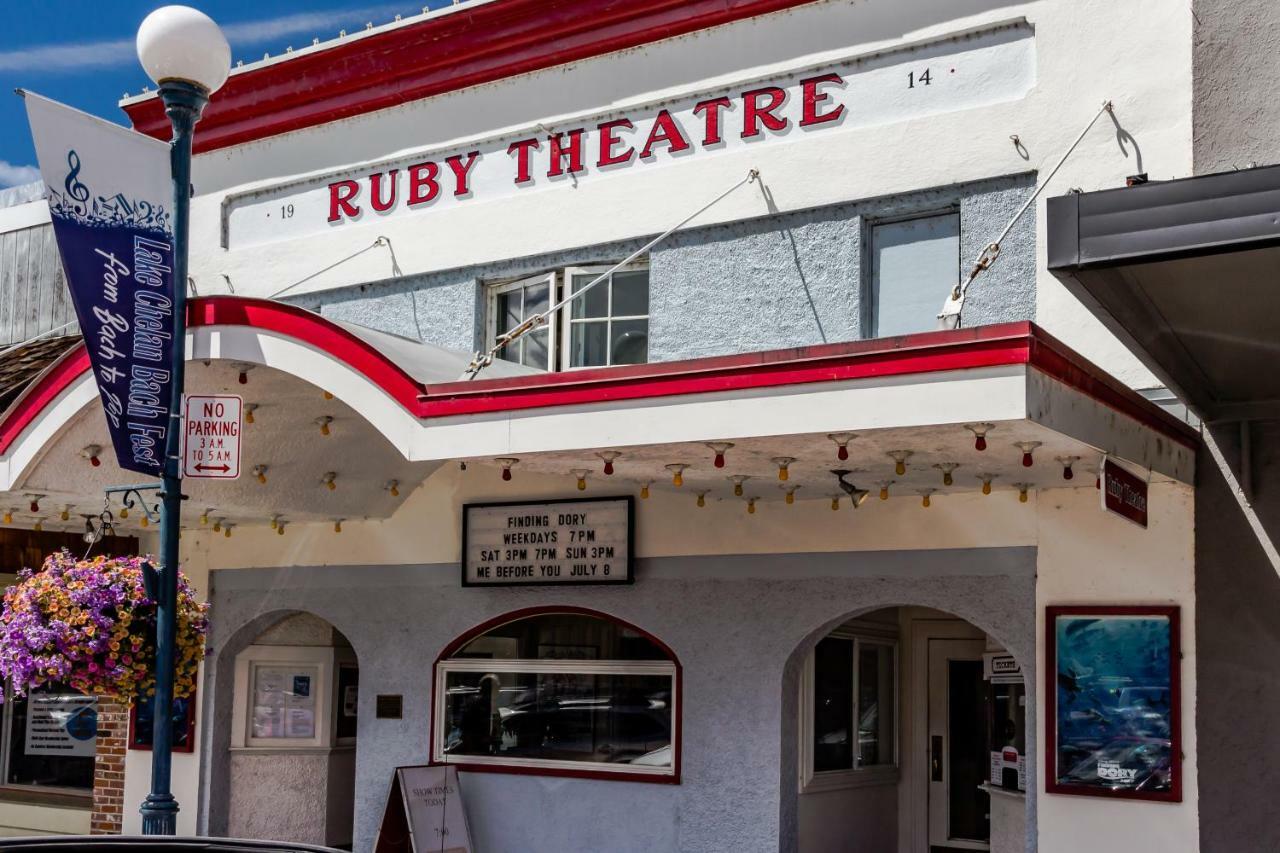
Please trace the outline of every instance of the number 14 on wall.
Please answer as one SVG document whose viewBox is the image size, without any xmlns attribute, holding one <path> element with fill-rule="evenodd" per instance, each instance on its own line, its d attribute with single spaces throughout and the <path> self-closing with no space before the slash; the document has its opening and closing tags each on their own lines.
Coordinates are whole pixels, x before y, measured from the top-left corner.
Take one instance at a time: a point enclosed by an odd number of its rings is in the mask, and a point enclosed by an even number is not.
<svg viewBox="0 0 1280 853">
<path fill-rule="evenodd" d="M 931 76 L 930 69 L 926 68 L 920 75 L 913 71 L 909 72 L 908 79 L 908 88 L 915 88 L 917 84 L 928 86 L 931 82 Z"/>
</svg>

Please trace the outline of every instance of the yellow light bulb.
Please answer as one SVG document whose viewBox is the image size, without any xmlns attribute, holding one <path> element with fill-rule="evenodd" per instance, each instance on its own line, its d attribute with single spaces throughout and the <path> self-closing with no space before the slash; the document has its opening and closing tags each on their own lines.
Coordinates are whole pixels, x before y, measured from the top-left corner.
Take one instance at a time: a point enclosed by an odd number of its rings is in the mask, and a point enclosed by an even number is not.
<svg viewBox="0 0 1280 853">
<path fill-rule="evenodd" d="M 149 527 L 149 521 L 148 517 L 144 514 L 140 521 L 140 526 L 144 528 Z"/>
<path fill-rule="evenodd" d="M 673 477 L 673 485 L 680 488 L 683 484 L 683 479 L 682 472 L 676 471 Z"/>
<path fill-rule="evenodd" d="M 982 487 L 982 493 L 985 495 L 990 495 L 992 490 L 992 484 L 990 480 L 984 480 Z"/>
<path fill-rule="evenodd" d="M 898 461 L 895 468 L 895 473 L 900 476 L 906 474 L 906 469 L 905 462 L 901 461 Z"/>
<path fill-rule="evenodd" d="M 952 486 L 954 481 L 952 473 L 948 471 L 944 472 L 943 479 L 943 486 Z"/>
<path fill-rule="evenodd" d="M 129 511 L 127 507 L 122 507 L 120 510 L 119 515 L 121 519 L 127 519 L 128 517 Z"/>
<path fill-rule="evenodd" d="M 696 501 L 698 507 L 705 507 L 706 503 L 704 493 L 699 493 L 697 497 L 697 503 Z"/>
<path fill-rule="evenodd" d="M 63 521 L 68 521 L 70 516 L 69 510 L 64 508 L 60 514 L 60 519 Z"/>
<path fill-rule="evenodd" d="M 392 497 L 399 497 L 400 493 L 397 485 L 392 485 L 390 489 L 390 493 Z"/>
<path fill-rule="evenodd" d="M 734 490 L 734 495 L 739 497 L 743 496 L 744 492 L 743 484 L 739 482 L 740 483 L 735 483 Z"/>
<path fill-rule="evenodd" d="M 930 496 L 926 494 L 922 496 L 922 506 L 926 508 L 931 507 L 931 500 Z"/>
<path fill-rule="evenodd" d="M 252 409 L 248 409 L 245 413 L 245 423 L 250 424 L 254 424 L 254 412 Z"/>
<path fill-rule="evenodd" d="M 336 490 L 336 481 L 330 478 L 326 483 L 328 490 L 332 491 Z"/>
<path fill-rule="evenodd" d="M 37 520 L 34 525 L 34 530 L 38 532 L 42 531 L 43 527 L 42 522 L 43 521 Z"/>
<path fill-rule="evenodd" d="M 341 521 L 335 521 L 333 529 L 335 533 L 341 533 L 342 531 Z"/>
<path fill-rule="evenodd" d="M 278 525 L 276 528 L 277 534 L 282 536 L 284 533 L 284 525 Z"/>
<path fill-rule="evenodd" d="M 640 499 L 649 499 L 649 488 L 648 484 L 644 484 L 641 488 L 640 493 Z"/>
<path fill-rule="evenodd" d="M 277 529 L 279 525 L 278 519 L 273 517 L 271 521 L 270 525 L 272 529 Z"/>
<path fill-rule="evenodd" d="M 781 466 L 778 471 L 778 479 L 781 481 L 787 481 L 789 478 L 789 471 L 787 466 Z"/>
<path fill-rule="evenodd" d="M 887 486 L 883 486 L 880 490 L 879 495 L 879 500 L 885 501 L 889 499 L 889 490 Z"/>
<path fill-rule="evenodd" d="M 323 392 L 323 398 L 326 400 L 330 400 L 334 399 L 334 395 L 327 390 Z"/>
<path fill-rule="evenodd" d="M 201 514 L 199 521 L 203 525 L 207 525 L 209 521 L 209 517 L 207 511 Z"/>
<path fill-rule="evenodd" d="M 833 497 L 831 501 L 831 509 L 836 512 L 839 508 L 839 498 Z"/>
<path fill-rule="evenodd" d="M 257 476 L 257 481 L 261 484 L 266 484 L 267 480 L 265 472 L 260 472 Z"/>
<path fill-rule="evenodd" d="M 330 428 L 328 423 L 323 423 L 320 428 L 320 432 L 322 436 L 330 436 Z"/>
<path fill-rule="evenodd" d="M 785 503 L 790 505 L 794 504 L 795 496 L 793 491 L 788 491 L 785 496 Z"/>
<path fill-rule="evenodd" d="M 577 489 L 580 491 L 585 491 L 587 487 L 586 481 L 585 477 L 579 477 L 577 480 Z"/>
<path fill-rule="evenodd" d="M 3 522 L 6 524 L 12 524 L 13 518 L 11 512 L 5 511 L 3 518 Z"/>
<path fill-rule="evenodd" d="M 220 522 L 215 521 L 212 528 L 214 533 L 221 532 L 222 526 Z"/>
<path fill-rule="evenodd" d="M 227 526 L 224 530 L 224 538 L 230 538 L 232 534 L 231 526 Z"/>
<path fill-rule="evenodd" d="M 1028 503 L 1028 492 L 1025 488 L 1019 491 L 1019 501 L 1022 503 Z"/>
<path fill-rule="evenodd" d="M 750 514 L 754 514 L 756 510 L 756 506 L 755 499 L 751 499 L 748 501 L 747 512 Z"/>
</svg>

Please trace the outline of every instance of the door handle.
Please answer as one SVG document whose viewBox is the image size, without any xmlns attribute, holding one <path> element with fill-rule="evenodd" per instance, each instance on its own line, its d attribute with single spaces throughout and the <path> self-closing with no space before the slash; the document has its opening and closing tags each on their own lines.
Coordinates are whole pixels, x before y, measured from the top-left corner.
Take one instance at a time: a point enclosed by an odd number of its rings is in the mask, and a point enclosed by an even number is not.
<svg viewBox="0 0 1280 853">
<path fill-rule="evenodd" d="M 939 735 L 931 736 L 931 780 L 935 782 L 943 782 L 943 737 Z"/>
</svg>

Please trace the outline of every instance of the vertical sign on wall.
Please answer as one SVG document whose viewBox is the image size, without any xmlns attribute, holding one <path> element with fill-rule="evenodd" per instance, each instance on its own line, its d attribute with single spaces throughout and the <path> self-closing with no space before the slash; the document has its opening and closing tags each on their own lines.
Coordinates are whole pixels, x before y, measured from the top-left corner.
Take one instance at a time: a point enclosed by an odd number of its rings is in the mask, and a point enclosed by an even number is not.
<svg viewBox="0 0 1280 853">
<path fill-rule="evenodd" d="M 235 395 L 200 396 L 193 395 L 186 397 L 183 462 L 183 477 L 230 479 L 238 478 L 240 471 L 240 451 L 242 398 Z"/>
<path fill-rule="evenodd" d="M 1148 482 L 1107 458 L 1103 464 L 1101 474 L 1101 485 L 1103 508 L 1107 511 L 1120 516 L 1144 528 L 1148 526 Z"/>
<path fill-rule="evenodd" d="M 102 402 L 118 463 L 124 470 L 160 476 L 169 421 L 174 290 L 169 145 L 27 92 L 25 100 L 61 260 Z"/>
</svg>

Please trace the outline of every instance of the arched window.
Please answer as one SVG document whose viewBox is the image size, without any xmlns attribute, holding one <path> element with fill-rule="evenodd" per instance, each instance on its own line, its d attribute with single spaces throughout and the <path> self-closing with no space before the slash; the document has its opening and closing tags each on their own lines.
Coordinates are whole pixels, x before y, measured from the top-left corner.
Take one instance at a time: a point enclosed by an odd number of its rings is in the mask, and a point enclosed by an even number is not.
<svg viewBox="0 0 1280 853">
<path fill-rule="evenodd" d="M 453 642 L 435 664 L 432 758 L 434 762 L 454 764 L 473 770 L 504 770 L 670 782 L 678 781 L 679 663 L 664 644 L 637 628 L 600 613 L 574 608 L 517 612 L 482 626 Z"/>
</svg>

